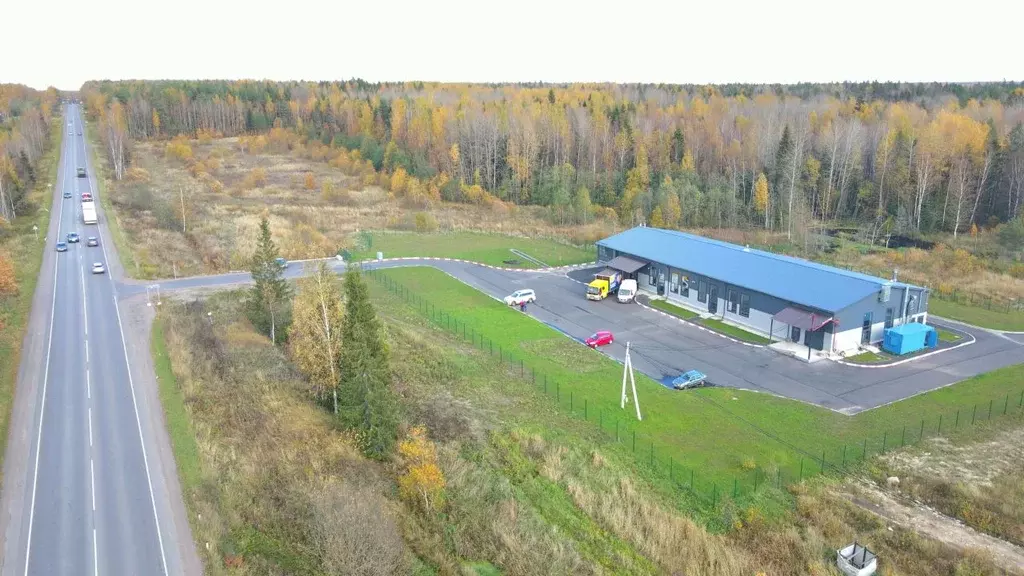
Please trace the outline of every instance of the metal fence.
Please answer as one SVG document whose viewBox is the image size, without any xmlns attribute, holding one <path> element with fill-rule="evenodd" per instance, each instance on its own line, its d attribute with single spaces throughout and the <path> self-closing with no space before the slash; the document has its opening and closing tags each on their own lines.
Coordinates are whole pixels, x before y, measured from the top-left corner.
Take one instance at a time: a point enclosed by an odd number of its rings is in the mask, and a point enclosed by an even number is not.
<svg viewBox="0 0 1024 576">
<path fill-rule="evenodd" d="M 575 391 L 563 391 L 563 382 L 531 366 L 527 360 L 514 354 L 446 310 L 436 306 L 397 281 L 381 269 L 368 268 L 363 271 L 377 283 L 415 308 L 435 325 L 470 343 L 496 360 L 511 375 L 517 377 L 554 401 L 557 406 L 572 416 L 596 425 L 607 438 L 629 449 L 638 463 L 705 505 L 717 506 L 725 499 L 738 500 L 768 486 L 780 489 L 814 475 L 826 473 L 843 473 L 870 457 L 915 444 L 930 437 L 952 433 L 999 417 L 1024 414 L 1024 389 L 987 402 L 948 410 L 898 427 L 882 430 L 871 436 L 830 448 L 815 450 L 798 446 L 748 423 L 752 428 L 780 443 L 792 457 L 787 464 L 752 467 L 739 474 L 702 474 L 675 461 L 670 448 L 637 430 L 639 423 L 631 418 L 623 417 L 617 408 L 613 414 L 607 410 L 608 402 L 597 402 Z M 697 393 L 696 397 L 717 407 L 728 414 L 728 410 L 707 396 Z"/>
</svg>

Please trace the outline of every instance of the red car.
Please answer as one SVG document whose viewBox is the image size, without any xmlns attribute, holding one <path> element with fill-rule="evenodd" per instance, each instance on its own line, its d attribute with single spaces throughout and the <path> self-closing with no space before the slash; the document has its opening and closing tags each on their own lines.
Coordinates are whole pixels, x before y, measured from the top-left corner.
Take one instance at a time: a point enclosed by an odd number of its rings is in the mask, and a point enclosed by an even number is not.
<svg viewBox="0 0 1024 576">
<path fill-rule="evenodd" d="M 609 331 L 598 331 L 590 337 L 585 340 L 586 345 L 592 348 L 612 344 L 614 340 L 613 334 Z"/>
</svg>

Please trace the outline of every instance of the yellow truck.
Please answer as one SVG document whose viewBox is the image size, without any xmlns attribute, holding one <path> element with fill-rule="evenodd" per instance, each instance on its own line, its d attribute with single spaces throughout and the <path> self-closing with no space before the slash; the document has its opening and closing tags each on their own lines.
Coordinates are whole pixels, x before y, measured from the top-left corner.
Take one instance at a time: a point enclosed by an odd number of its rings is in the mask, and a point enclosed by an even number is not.
<svg viewBox="0 0 1024 576">
<path fill-rule="evenodd" d="M 605 269 L 602 272 L 595 274 L 595 278 L 587 285 L 586 298 L 589 300 L 602 300 L 611 294 L 615 293 L 622 281 L 623 277 L 621 272 L 610 269 Z"/>
</svg>

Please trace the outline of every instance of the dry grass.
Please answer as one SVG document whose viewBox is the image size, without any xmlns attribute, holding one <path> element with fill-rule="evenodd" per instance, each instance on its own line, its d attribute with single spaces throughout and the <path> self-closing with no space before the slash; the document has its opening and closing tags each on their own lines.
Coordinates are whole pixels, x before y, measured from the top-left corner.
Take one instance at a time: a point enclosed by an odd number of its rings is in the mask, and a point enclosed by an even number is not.
<svg viewBox="0 0 1024 576">
<path fill-rule="evenodd" d="M 292 151 L 284 144 L 242 142 L 237 138 L 213 139 L 207 136 L 198 140 L 176 139 L 170 142 L 139 142 L 133 150 L 133 166 L 127 178 L 110 186 L 109 194 L 139 266 L 136 275 L 146 278 L 212 273 L 244 268 L 253 248 L 254 231 L 264 211 L 270 214 L 272 232 L 285 258 L 296 259 L 329 256 L 352 245 L 353 232 L 370 229 L 487 231 L 534 237 L 559 237 L 582 245 L 608 235 L 608 225 L 599 221 L 586 226 L 556 227 L 545 220 L 541 209 L 496 203 L 477 206 L 396 199 L 378 185 L 379 176 L 363 163 L 332 163 L 298 149 Z"/>
</svg>

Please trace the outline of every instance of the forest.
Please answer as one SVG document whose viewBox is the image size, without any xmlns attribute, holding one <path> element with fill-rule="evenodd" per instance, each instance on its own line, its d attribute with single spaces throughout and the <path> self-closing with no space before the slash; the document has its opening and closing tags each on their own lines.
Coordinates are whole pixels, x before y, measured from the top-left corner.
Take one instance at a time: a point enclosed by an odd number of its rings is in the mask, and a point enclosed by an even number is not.
<svg viewBox="0 0 1024 576">
<path fill-rule="evenodd" d="M 46 149 L 50 122 L 58 101 L 58 93 L 54 88 L 41 92 L 23 85 L 0 84 L 0 223 L 13 221 L 19 213 L 33 212 L 32 208 L 25 205 L 28 193 L 36 183 L 36 167 Z"/>
<path fill-rule="evenodd" d="M 669 85 L 444 84 L 416 82 L 375 84 L 354 80 L 346 82 L 193 81 L 88 82 L 82 90 L 91 118 L 98 122 L 117 177 L 122 177 L 130 161 L 133 140 L 205 135 L 257 137 L 288 132 L 287 147 L 303 147 L 310 155 L 331 159 L 342 152 L 390 177 L 392 193 L 459 202 L 500 201 L 545 206 L 560 224 L 582 223 L 597 217 L 615 217 L 623 225 L 762 228 L 796 239 L 819 227 L 855 224 L 877 236 L 888 234 L 971 233 L 1020 217 L 1024 203 L 1024 83 L 948 84 L 837 84 L 685 86 Z"/>
</svg>

